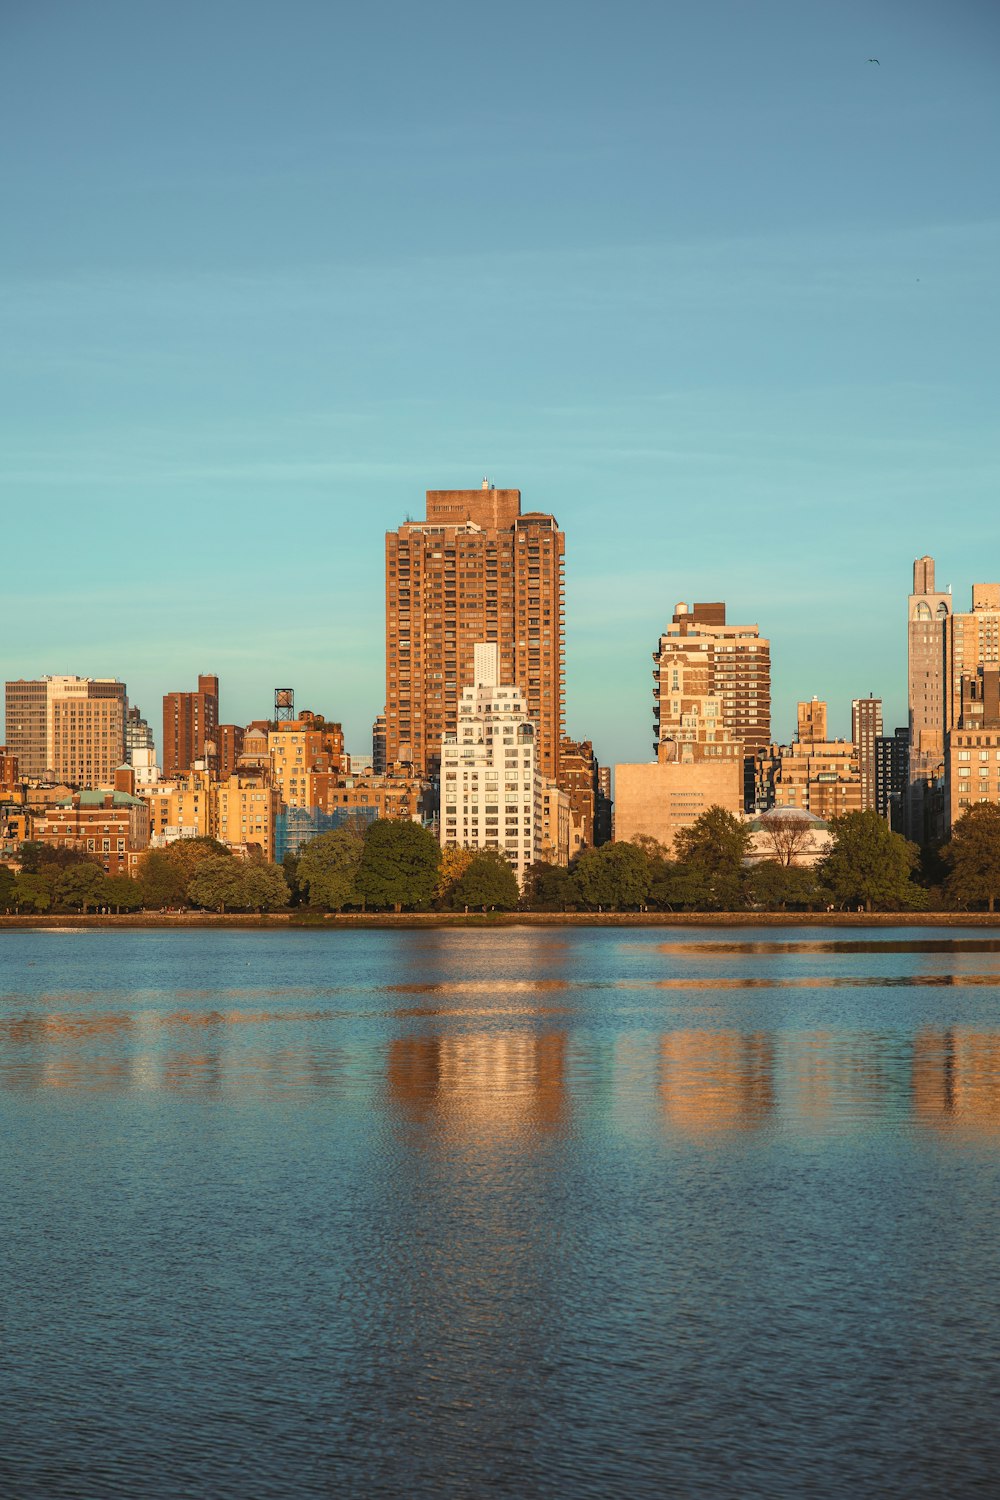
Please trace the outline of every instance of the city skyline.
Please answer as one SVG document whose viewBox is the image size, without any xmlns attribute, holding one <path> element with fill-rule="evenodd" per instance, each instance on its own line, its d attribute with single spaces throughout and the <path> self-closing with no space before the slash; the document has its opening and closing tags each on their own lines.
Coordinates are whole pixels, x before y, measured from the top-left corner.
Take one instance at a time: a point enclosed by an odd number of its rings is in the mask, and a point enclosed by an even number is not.
<svg viewBox="0 0 1000 1500">
<path fill-rule="evenodd" d="M 774 729 L 793 725 L 796 700 L 814 693 L 830 703 L 832 732 L 848 735 L 851 699 L 881 695 L 890 727 L 905 713 L 905 597 L 911 558 L 928 552 L 958 591 L 981 573 L 982 526 L 997 496 L 997 220 L 993 205 L 1000 15 L 991 9 L 849 3 L 826 12 L 771 0 L 753 8 L 625 6 L 610 62 L 603 9 L 509 6 L 503 26 L 390 4 L 374 16 L 297 0 L 280 14 L 256 0 L 158 23 L 113 0 L 81 8 L 21 9 L 3 18 L 5 236 L 1 248 L 0 398 L 7 576 L 0 604 L 0 663 L 5 678 L 51 670 L 123 677 L 143 710 L 203 670 L 221 673 L 231 721 L 260 717 L 277 682 L 341 718 L 355 747 L 381 708 L 382 536 L 418 511 L 427 487 L 512 486 L 566 531 L 566 730 L 610 761 L 647 757 L 649 658 L 677 600 L 726 599 L 733 618 L 757 621 L 774 646 Z"/>
</svg>

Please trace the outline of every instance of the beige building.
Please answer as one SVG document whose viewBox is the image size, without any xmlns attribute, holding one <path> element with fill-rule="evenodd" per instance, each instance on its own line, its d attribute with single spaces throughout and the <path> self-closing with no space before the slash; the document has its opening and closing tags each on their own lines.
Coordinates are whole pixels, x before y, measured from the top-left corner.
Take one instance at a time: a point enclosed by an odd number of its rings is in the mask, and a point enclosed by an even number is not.
<svg viewBox="0 0 1000 1500">
<path fill-rule="evenodd" d="M 629 842 L 640 836 L 652 837 L 672 852 L 676 834 L 713 806 L 719 806 L 739 817 L 743 810 L 743 776 L 742 757 L 731 757 L 685 761 L 662 761 L 646 764 L 618 764 L 615 769 L 615 842 Z"/>
<path fill-rule="evenodd" d="M 6 683 L 7 748 L 17 757 L 22 778 L 65 783 L 81 788 L 114 787 L 114 771 L 125 760 L 126 684 L 111 678 L 94 679 L 64 674 L 31 681 L 11 681 Z"/>
<path fill-rule="evenodd" d="M 993 663 L 961 677 L 957 725 L 947 735 L 945 788 L 946 808 L 949 828 L 972 806 L 981 802 L 1000 803 L 1000 667 Z"/>
<path fill-rule="evenodd" d="M 537 750 L 541 773 L 557 779 L 563 716 L 563 534 L 550 514 L 521 512 L 520 490 L 496 490 L 485 480 L 481 490 L 427 491 L 425 521 L 409 521 L 386 536 L 386 669 L 385 760 L 388 767 L 402 762 L 422 776 L 437 769 L 442 738 L 456 730 L 460 694 L 473 684 L 474 646 L 481 641 L 497 645 L 500 680 L 519 688 L 538 733 Z"/>
<path fill-rule="evenodd" d="M 177 839 L 210 836 L 212 816 L 211 799 L 211 777 L 203 765 L 171 781 L 143 782 L 136 777 L 135 790 L 148 804 L 150 812 L 150 847 L 161 848 Z"/>
<path fill-rule="evenodd" d="M 541 778 L 541 846 L 539 858 L 547 862 L 567 867 L 570 861 L 573 843 L 573 820 L 570 793 L 562 789 L 550 778 Z"/>
<path fill-rule="evenodd" d="M 281 806 L 280 793 L 261 776 L 234 775 L 225 782 L 214 783 L 211 788 L 212 807 L 210 821 L 211 835 L 241 853 L 253 846 L 259 848 L 266 860 L 271 861 L 274 855 L 275 821 Z"/>
<path fill-rule="evenodd" d="M 974 678 L 980 667 L 996 666 L 1000 661 L 1000 584 L 994 583 L 973 584 L 971 609 L 965 612 L 953 611 L 947 622 L 947 703 L 945 729 L 949 729 L 957 725 L 962 714 L 963 678 Z"/>
<path fill-rule="evenodd" d="M 717 704 L 718 728 L 727 740 L 741 743 L 748 765 L 745 769 L 745 802 L 753 806 L 753 756 L 771 742 L 770 642 L 761 636 L 757 624 L 727 624 L 725 603 L 696 603 L 691 607 L 682 602 L 677 604 L 671 623 L 661 637 L 654 657 L 654 748 L 658 754 L 661 741 L 683 739 L 683 707 L 678 701 L 685 693 L 713 699 Z"/>
<path fill-rule="evenodd" d="M 913 562 L 913 589 L 908 601 L 908 692 L 910 743 L 909 774 L 911 786 L 909 822 L 916 837 L 923 822 L 922 789 L 942 773 L 944 759 L 944 739 L 947 728 L 947 628 L 952 608 L 951 592 L 936 591 L 934 559 L 926 555 Z"/>
<path fill-rule="evenodd" d="M 855 744 L 841 740 L 829 740 L 827 733 L 827 706 L 820 699 L 798 703 L 798 736 L 790 746 L 773 745 L 757 757 L 757 801 L 760 808 L 792 808 L 813 813 L 824 822 L 836 815 L 862 809 L 862 783 L 859 757 Z"/>
<path fill-rule="evenodd" d="M 440 841 L 444 847 L 495 848 L 505 852 L 522 886 L 528 867 L 541 857 L 542 826 L 541 821 L 542 781 L 538 767 L 538 731 L 517 686 L 499 684 L 499 648 L 492 642 L 475 644 L 472 686 L 464 689 L 458 707 L 455 733 L 444 735 L 440 751 L 441 771 Z"/>
<path fill-rule="evenodd" d="M 290 808 L 309 808 L 318 805 L 319 777 L 328 782 L 331 774 L 340 775 L 345 767 L 343 732 L 340 724 L 328 724 L 312 715 L 281 723 L 268 733 L 267 739 L 272 781 L 277 788 L 285 805 Z"/>
</svg>

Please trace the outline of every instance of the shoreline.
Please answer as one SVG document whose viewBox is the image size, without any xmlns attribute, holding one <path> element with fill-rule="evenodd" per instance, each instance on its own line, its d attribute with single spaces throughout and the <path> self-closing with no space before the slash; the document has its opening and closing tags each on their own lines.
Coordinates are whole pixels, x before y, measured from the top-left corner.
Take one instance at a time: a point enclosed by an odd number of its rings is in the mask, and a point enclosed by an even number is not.
<svg viewBox="0 0 1000 1500">
<path fill-rule="evenodd" d="M 525 927 L 657 928 L 662 927 L 731 927 L 932 928 L 965 927 L 1000 928 L 1000 913 L 873 913 L 839 912 L 635 913 L 528 912 L 520 913 L 352 913 L 303 918 L 291 913 L 253 914 L 225 914 L 201 912 L 157 913 L 116 914 L 48 914 L 0 915 L 0 931 L 54 928 L 153 929 L 224 929 L 327 931 L 354 929 L 492 928 Z"/>
</svg>

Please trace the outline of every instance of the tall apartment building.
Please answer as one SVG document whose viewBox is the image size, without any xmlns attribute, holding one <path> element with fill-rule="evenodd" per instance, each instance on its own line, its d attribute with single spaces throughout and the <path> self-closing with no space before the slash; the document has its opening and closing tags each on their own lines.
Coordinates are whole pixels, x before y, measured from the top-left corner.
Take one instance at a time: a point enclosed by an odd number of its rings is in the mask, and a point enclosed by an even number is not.
<svg viewBox="0 0 1000 1500">
<path fill-rule="evenodd" d="M 676 704 L 685 680 L 685 665 L 700 678 L 698 693 L 719 699 L 720 725 L 729 740 L 740 742 L 744 748 L 744 806 L 753 808 L 755 754 L 769 745 L 771 733 L 770 641 L 760 636 L 758 624 L 727 624 L 725 603 L 695 603 L 691 608 L 680 602 L 654 654 L 654 750 L 664 740 L 676 739 L 679 726 Z"/>
<path fill-rule="evenodd" d="M 907 726 L 896 727 L 893 736 L 880 735 L 875 741 L 875 808 L 882 817 L 889 821 L 894 831 L 905 832 L 905 810 L 903 805 L 909 783 L 909 730 Z"/>
<path fill-rule="evenodd" d="M 162 766 L 164 777 L 168 779 L 191 770 L 196 761 L 216 762 L 218 753 L 217 735 L 219 722 L 219 681 L 217 675 L 199 675 L 197 692 L 173 692 L 163 696 L 163 731 Z"/>
<path fill-rule="evenodd" d="M 867 699 L 852 700 L 852 741 L 857 751 L 861 778 L 861 805 L 864 810 L 874 809 L 876 805 L 876 742 L 882 736 L 883 724 L 882 700 L 870 694 Z"/>
<path fill-rule="evenodd" d="M 125 731 L 125 763 L 132 765 L 134 752 L 138 750 L 155 750 L 152 728 L 142 716 L 141 711 L 138 707 L 128 707 L 126 714 Z"/>
<path fill-rule="evenodd" d="M 560 749 L 560 780 L 562 788 L 568 793 L 570 813 L 569 846 L 570 859 L 588 847 L 594 847 L 610 840 L 610 807 L 605 814 L 603 803 L 605 798 L 600 767 L 590 741 L 575 742 L 563 737 Z"/>
<path fill-rule="evenodd" d="M 933 558 L 925 555 L 913 563 L 913 589 L 908 602 L 908 693 L 910 740 L 910 778 L 915 781 L 935 772 L 943 761 L 945 732 L 947 727 L 946 703 L 947 687 L 946 657 L 947 627 L 952 607 L 951 592 L 938 592 L 935 587 L 935 566 Z"/>
<path fill-rule="evenodd" d="M 1000 803 L 1000 668 L 994 656 L 989 665 L 979 665 L 973 673 L 966 673 L 960 678 L 957 722 L 947 735 L 945 789 L 946 811 L 949 828 L 971 807 L 979 802 Z"/>
<path fill-rule="evenodd" d="M 498 490 L 485 481 L 481 490 L 427 491 L 425 521 L 409 521 L 386 536 L 386 667 L 385 754 L 387 766 L 404 761 L 421 775 L 437 771 L 442 738 L 456 730 L 461 692 L 474 684 L 474 650 L 477 643 L 493 643 L 497 648 L 499 680 L 520 690 L 537 730 L 537 754 L 541 773 L 557 778 L 563 717 L 563 575 L 564 537 L 552 515 L 535 512 L 522 514 L 519 490 Z"/>
<path fill-rule="evenodd" d="M 386 720 L 384 712 L 374 720 L 372 731 L 372 751 L 371 758 L 373 773 L 380 775 L 386 772 Z"/>
<path fill-rule="evenodd" d="M 85 788 L 114 786 L 114 773 L 125 757 L 126 686 L 116 679 L 60 675 L 29 681 L 11 681 L 6 684 L 7 745 L 18 758 L 21 777 L 30 780 L 45 780 Z"/>
<path fill-rule="evenodd" d="M 949 730 L 957 725 L 963 711 L 963 678 L 975 678 L 979 668 L 998 664 L 1000 660 L 1000 583 L 979 583 L 972 586 L 971 608 L 967 611 L 952 610 L 946 626 L 947 648 L 946 652 L 947 702 L 945 713 L 945 729 Z"/>
<path fill-rule="evenodd" d="M 441 747 L 441 808 L 440 839 L 443 847 L 498 848 L 508 856 L 522 886 L 527 869 L 541 854 L 541 778 L 539 770 L 539 732 L 519 687 L 500 684 L 500 650 L 496 642 L 474 644 L 473 685 L 464 689 L 458 704 L 456 730 L 444 735 Z"/>
</svg>

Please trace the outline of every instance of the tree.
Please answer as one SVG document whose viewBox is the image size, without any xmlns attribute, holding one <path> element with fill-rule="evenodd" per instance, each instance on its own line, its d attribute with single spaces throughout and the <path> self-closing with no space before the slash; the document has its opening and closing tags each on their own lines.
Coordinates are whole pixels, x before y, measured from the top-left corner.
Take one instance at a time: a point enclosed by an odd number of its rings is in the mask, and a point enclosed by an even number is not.
<svg viewBox="0 0 1000 1500">
<path fill-rule="evenodd" d="M 704 905 L 709 909 L 731 910 L 746 906 L 746 891 L 744 863 L 752 834 L 748 824 L 732 813 L 719 806 L 712 806 L 699 816 L 692 825 L 677 832 L 674 842 L 678 861 L 689 867 L 704 890 Z"/>
<path fill-rule="evenodd" d="M 790 906 L 799 909 L 809 909 L 822 903 L 822 896 L 813 870 L 807 867 L 787 865 L 775 860 L 765 860 L 749 868 L 748 881 L 751 896 L 755 902 L 767 910 L 784 909 Z"/>
<path fill-rule="evenodd" d="M 199 861 L 198 867 L 188 883 L 188 896 L 195 905 L 223 913 L 228 909 L 244 909 L 246 905 L 246 887 L 240 861 L 230 853 L 211 855 Z"/>
<path fill-rule="evenodd" d="M 187 902 L 187 876 L 177 861 L 170 858 L 166 850 L 149 850 L 143 856 L 138 868 L 137 878 L 142 906 L 147 909 L 181 906 Z"/>
<path fill-rule="evenodd" d="M 362 901 L 378 908 L 393 907 L 397 913 L 404 907 L 425 907 L 432 898 L 437 881 L 441 849 L 433 835 L 417 823 L 379 819 L 372 822 L 366 831 L 362 855 L 357 874 L 357 889 Z"/>
<path fill-rule="evenodd" d="M 39 873 L 23 872 L 16 877 L 12 894 L 16 911 L 24 910 L 40 913 L 48 910 L 53 900 L 49 884 Z"/>
<path fill-rule="evenodd" d="M 455 883 L 451 895 L 451 904 L 456 909 L 471 907 L 511 910 L 517 906 L 520 894 L 517 879 L 506 857 L 498 850 L 482 850 L 475 855 L 464 872 Z"/>
<path fill-rule="evenodd" d="M 434 892 L 436 904 L 445 905 L 450 899 L 454 886 L 466 871 L 476 856 L 476 851 L 465 847 L 444 847 L 441 851 L 437 883 Z"/>
<path fill-rule="evenodd" d="M 946 884 L 948 894 L 960 904 L 985 902 L 990 913 L 995 913 L 997 897 L 1000 893 L 1000 806 L 989 803 L 976 803 L 954 823 L 951 840 L 944 850 L 944 858 L 950 869 Z"/>
<path fill-rule="evenodd" d="M 575 907 L 578 894 L 569 871 L 566 867 L 541 860 L 531 865 L 526 872 L 525 886 L 521 903 L 524 908 L 547 911 L 564 911 Z"/>
<path fill-rule="evenodd" d="M 114 908 L 116 912 L 137 910 L 142 904 L 142 894 L 137 881 L 126 875 L 119 875 L 106 878 L 104 898 L 106 904 Z"/>
<path fill-rule="evenodd" d="M 15 877 L 8 866 L 0 864 L 0 910 L 8 911 L 14 906 Z"/>
<path fill-rule="evenodd" d="M 263 861 L 249 861 L 244 864 L 242 906 L 253 911 L 278 911 L 288 906 L 290 892 L 287 880 L 281 868 Z"/>
<path fill-rule="evenodd" d="M 649 862 L 643 850 L 633 843 L 614 843 L 582 851 L 573 867 L 573 883 L 583 903 L 591 909 L 600 908 L 618 909 L 639 907 L 645 904 L 649 889 Z"/>
<path fill-rule="evenodd" d="M 356 881 L 364 847 L 364 835 L 352 822 L 319 835 L 304 845 L 300 853 L 296 874 L 300 890 L 306 895 L 310 905 L 336 912 L 358 900 Z"/>
<path fill-rule="evenodd" d="M 803 812 L 790 809 L 778 808 L 763 814 L 760 819 L 760 827 L 769 860 L 786 867 L 794 864 L 796 857 L 811 850 L 813 846 L 813 830 L 816 825 L 815 821 Z"/>
<path fill-rule="evenodd" d="M 170 863 L 181 871 L 186 884 L 202 863 L 213 858 L 223 856 L 231 856 L 229 849 L 216 839 L 206 836 L 177 839 L 168 844 L 162 852 Z"/>
<path fill-rule="evenodd" d="M 926 894 L 911 878 L 919 856 L 916 846 L 891 831 L 885 820 L 874 810 L 851 812 L 832 818 L 828 825 L 834 838 L 834 846 L 818 870 L 822 881 L 839 904 L 864 904 L 865 911 L 919 909 L 926 905 Z"/>
<path fill-rule="evenodd" d="M 55 899 L 59 905 L 82 910 L 85 914 L 90 907 L 96 908 L 106 901 L 106 875 L 96 864 L 79 863 L 68 867 L 59 874 L 55 887 Z"/>
</svg>

